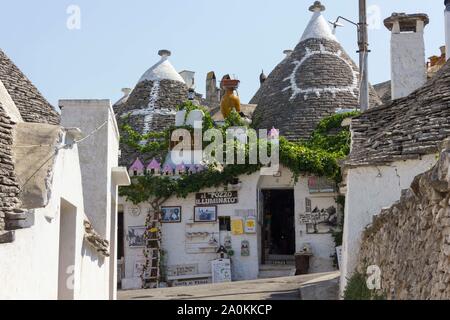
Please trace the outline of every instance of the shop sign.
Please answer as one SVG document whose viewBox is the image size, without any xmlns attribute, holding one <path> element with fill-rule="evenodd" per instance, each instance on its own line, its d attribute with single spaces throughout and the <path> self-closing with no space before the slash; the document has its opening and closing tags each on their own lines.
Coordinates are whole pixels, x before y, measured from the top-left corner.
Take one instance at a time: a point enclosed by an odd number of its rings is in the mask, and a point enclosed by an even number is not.
<svg viewBox="0 0 450 320">
<path fill-rule="evenodd" d="M 196 196 L 196 200 L 195 204 L 198 206 L 207 205 L 218 205 L 233 204 L 237 204 L 238 202 L 238 192 L 236 191 L 225 191 L 221 192 L 215 192 L 197 193 Z"/>
</svg>

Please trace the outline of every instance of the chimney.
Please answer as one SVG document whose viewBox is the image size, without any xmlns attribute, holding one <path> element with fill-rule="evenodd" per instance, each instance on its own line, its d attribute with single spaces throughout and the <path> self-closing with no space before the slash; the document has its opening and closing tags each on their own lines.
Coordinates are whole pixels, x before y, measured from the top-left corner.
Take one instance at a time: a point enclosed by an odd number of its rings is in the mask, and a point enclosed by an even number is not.
<svg viewBox="0 0 450 320">
<path fill-rule="evenodd" d="M 206 83 L 206 99 L 208 102 L 219 103 L 220 101 L 219 94 L 219 90 L 217 87 L 217 82 L 215 74 L 213 71 L 212 71 L 207 74 Z"/>
<path fill-rule="evenodd" d="M 267 76 L 265 75 L 264 71 L 264 69 L 260 75 L 260 85 L 262 86 L 265 81 L 267 80 Z"/>
<path fill-rule="evenodd" d="M 290 57 L 293 52 L 293 50 L 287 49 L 289 50 L 285 50 L 282 52 L 286 55 L 285 59 L 286 58 Z"/>
<path fill-rule="evenodd" d="M 445 0 L 445 3 L 444 3 L 446 7 L 445 10 L 445 27 L 446 47 L 446 53 L 447 53 L 446 57 L 447 61 L 450 57 L 450 13 L 450 0 Z"/>
<path fill-rule="evenodd" d="M 132 89 L 130 88 L 122 88 L 123 97 L 128 97 L 132 91 Z"/>
<path fill-rule="evenodd" d="M 385 26 L 392 32 L 391 41 L 391 87 L 393 100 L 407 96 L 417 89 L 424 85 L 427 80 L 427 71 L 425 57 L 424 28 L 429 22 L 429 17 L 425 14 L 415 14 L 393 13 L 392 16 L 384 20 Z"/>
<path fill-rule="evenodd" d="M 179 73 L 180 75 L 184 80 L 186 84 L 189 89 L 195 89 L 195 72 L 186 70 L 184 70 Z"/>
</svg>

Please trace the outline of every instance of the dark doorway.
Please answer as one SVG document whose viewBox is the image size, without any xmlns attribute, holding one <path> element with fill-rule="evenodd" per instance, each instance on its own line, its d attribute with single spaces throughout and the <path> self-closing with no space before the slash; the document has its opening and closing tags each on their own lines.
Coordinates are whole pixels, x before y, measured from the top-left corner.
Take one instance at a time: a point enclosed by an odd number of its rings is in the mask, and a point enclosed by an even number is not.
<svg viewBox="0 0 450 320">
<path fill-rule="evenodd" d="M 120 211 L 119 213 L 118 211 L 118 234 L 117 239 L 118 237 L 117 255 L 117 259 L 119 260 L 124 257 L 124 213 Z"/>
<path fill-rule="evenodd" d="M 264 205 L 263 210 L 264 215 L 262 235 L 263 246 L 262 262 L 264 265 L 270 258 L 270 256 L 286 256 L 295 254 L 295 229 L 294 210 L 295 212 L 294 190 L 284 190 L 263 190 Z"/>
</svg>

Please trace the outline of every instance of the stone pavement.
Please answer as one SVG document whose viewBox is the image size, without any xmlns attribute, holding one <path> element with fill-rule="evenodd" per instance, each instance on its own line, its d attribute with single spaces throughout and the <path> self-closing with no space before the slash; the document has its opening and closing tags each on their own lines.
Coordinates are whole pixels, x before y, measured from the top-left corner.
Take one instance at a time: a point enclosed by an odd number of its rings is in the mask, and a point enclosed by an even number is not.
<svg viewBox="0 0 450 320">
<path fill-rule="evenodd" d="M 307 275 L 269 279 L 260 279 L 258 280 L 206 285 L 191 287 L 180 287 L 146 290 L 119 291 L 118 296 L 120 300 L 308 300 L 337 299 L 339 271 L 330 273 L 312 274 Z"/>
</svg>

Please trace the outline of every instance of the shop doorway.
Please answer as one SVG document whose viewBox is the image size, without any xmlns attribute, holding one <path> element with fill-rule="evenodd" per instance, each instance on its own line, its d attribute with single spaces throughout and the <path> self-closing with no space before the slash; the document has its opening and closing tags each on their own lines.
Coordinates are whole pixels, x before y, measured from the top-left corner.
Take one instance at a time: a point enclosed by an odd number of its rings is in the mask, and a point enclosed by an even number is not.
<svg viewBox="0 0 450 320">
<path fill-rule="evenodd" d="M 262 242 L 261 246 L 263 251 L 261 257 L 261 264 L 286 264 L 293 259 L 295 252 L 295 223 L 294 214 L 295 210 L 294 189 L 269 189 L 267 190 L 262 190 L 263 202 L 263 211 Z"/>
</svg>

